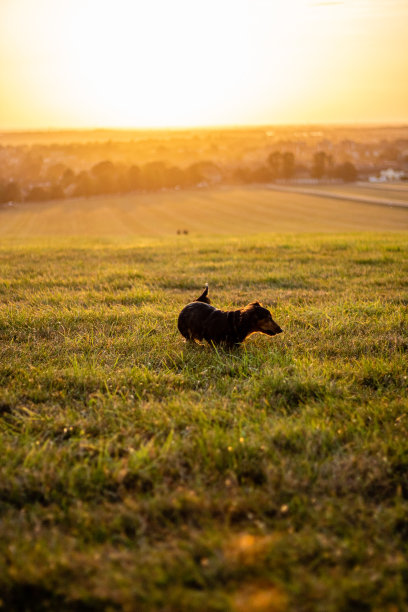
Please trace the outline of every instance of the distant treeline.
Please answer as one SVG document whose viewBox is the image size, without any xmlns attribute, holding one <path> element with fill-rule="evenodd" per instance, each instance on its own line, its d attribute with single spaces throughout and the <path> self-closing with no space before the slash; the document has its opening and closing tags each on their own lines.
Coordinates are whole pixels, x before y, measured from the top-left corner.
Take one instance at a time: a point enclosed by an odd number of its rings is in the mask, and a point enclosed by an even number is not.
<svg viewBox="0 0 408 612">
<path fill-rule="evenodd" d="M 39 178 L 39 160 L 28 156 L 22 169 L 23 179 L 0 179 L 0 203 L 15 201 L 25 201 L 29 202 L 100 195 L 123 194 L 134 192 L 149 192 L 164 189 L 180 189 L 211 186 L 223 183 L 228 184 L 250 184 L 292 180 L 296 178 L 335 179 L 347 182 L 355 181 L 358 175 L 356 167 L 350 162 L 335 165 L 332 156 L 322 151 L 315 153 L 311 167 L 296 163 L 295 155 L 289 151 L 274 151 L 268 155 L 264 163 L 251 167 L 240 165 L 234 167 L 218 165 L 211 161 L 200 161 L 183 168 L 160 161 L 156 161 L 141 165 L 127 165 L 106 160 L 97 163 L 88 170 L 73 171 L 69 166 L 63 163 L 52 164 Z"/>
</svg>

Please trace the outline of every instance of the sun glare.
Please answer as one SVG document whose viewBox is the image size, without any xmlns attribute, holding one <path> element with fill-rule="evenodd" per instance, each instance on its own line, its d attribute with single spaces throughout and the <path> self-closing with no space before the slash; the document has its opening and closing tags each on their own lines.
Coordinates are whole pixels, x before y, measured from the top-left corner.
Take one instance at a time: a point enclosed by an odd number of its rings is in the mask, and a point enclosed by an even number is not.
<svg viewBox="0 0 408 612">
<path fill-rule="evenodd" d="M 216 123 L 221 115 L 228 123 L 231 99 L 235 97 L 238 105 L 242 94 L 242 76 L 250 70 L 251 54 L 244 3 L 219 3 L 210 0 L 199 5 L 188 0 L 174 2 L 121 0 L 115 3 L 101 3 L 94 0 L 74 0 L 61 8 L 49 3 L 49 21 L 37 21 L 41 33 L 37 43 L 49 66 L 48 71 L 36 70 L 37 86 L 46 89 L 50 100 L 74 120 L 90 124 L 126 126 L 130 125 L 153 126 L 204 124 Z"/>
<path fill-rule="evenodd" d="M 374 0 L 368 12 L 365 2 L 312 2 L 308 0 L 172 0 L 59 0 L 2 0 L 0 7 L 0 59 L 3 66 L 0 84 L 7 92 L 0 109 L 9 122 L 46 126 L 129 126 L 152 127 L 274 122 L 328 121 L 370 115 L 367 100 L 377 101 L 377 114 L 385 111 L 397 119 L 402 109 L 408 107 L 407 87 L 401 77 L 406 71 L 408 53 L 403 19 L 398 20 L 390 9 L 385 17 L 379 13 L 380 0 Z"/>
</svg>

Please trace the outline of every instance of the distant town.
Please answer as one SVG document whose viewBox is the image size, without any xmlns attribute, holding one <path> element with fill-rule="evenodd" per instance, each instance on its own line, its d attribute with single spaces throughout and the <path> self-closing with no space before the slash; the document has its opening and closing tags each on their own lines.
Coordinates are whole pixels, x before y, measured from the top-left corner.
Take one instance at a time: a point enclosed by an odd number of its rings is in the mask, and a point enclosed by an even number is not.
<svg viewBox="0 0 408 612">
<path fill-rule="evenodd" d="M 309 184 L 364 181 L 374 183 L 408 181 L 408 126 L 382 127 L 331 127 L 285 127 L 267 126 L 242 128 L 143 131 L 137 130 L 56 131 L 0 134 L 0 203 L 29 202 L 88 197 L 100 195 L 212 187 L 223 184 Z"/>
</svg>

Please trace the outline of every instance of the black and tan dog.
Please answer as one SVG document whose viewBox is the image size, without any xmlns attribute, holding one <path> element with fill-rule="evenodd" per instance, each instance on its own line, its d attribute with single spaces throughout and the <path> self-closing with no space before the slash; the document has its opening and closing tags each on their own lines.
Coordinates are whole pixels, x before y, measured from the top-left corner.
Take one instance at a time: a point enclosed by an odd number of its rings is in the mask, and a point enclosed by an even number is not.
<svg viewBox="0 0 408 612">
<path fill-rule="evenodd" d="M 273 336 L 284 331 L 273 320 L 270 312 L 258 302 L 254 302 L 241 309 L 233 311 L 221 311 L 210 304 L 207 285 L 203 293 L 194 301 L 185 306 L 178 316 L 178 328 L 181 334 L 188 340 L 201 342 L 203 340 L 215 345 L 222 344 L 230 347 L 241 343 L 251 334 L 258 332 Z"/>
</svg>

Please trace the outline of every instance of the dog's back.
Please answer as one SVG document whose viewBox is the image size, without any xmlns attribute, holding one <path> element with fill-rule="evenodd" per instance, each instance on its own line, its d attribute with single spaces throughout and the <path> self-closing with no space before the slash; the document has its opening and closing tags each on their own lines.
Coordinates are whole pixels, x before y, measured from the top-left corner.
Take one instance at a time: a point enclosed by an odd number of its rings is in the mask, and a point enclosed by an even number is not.
<svg viewBox="0 0 408 612">
<path fill-rule="evenodd" d="M 209 315 L 217 309 L 213 306 L 210 305 L 210 299 L 208 296 L 208 284 L 206 284 L 205 289 L 201 295 L 194 301 L 185 306 L 180 313 L 178 319 L 178 328 L 181 334 L 188 340 L 192 340 L 196 339 L 200 341 L 204 338 L 205 323 Z"/>
</svg>

